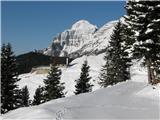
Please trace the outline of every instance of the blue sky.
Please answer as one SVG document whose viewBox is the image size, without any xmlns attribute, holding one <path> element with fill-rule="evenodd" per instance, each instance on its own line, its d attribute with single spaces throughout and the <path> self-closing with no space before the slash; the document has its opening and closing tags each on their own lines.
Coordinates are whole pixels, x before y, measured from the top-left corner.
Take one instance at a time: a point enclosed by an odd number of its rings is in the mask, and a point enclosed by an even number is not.
<svg viewBox="0 0 160 120">
<path fill-rule="evenodd" d="M 1 18 L 2 24 L 1 23 L 2 31 L 2 43 L 5 43 L 10 42 L 12 45 L 14 50 L 17 55 L 20 54 L 31 51 L 35 49 L 42 49 L 48 47 L 52 40 L 54 36 L 68 28 L 77 21 L 83 19 L 87 20 L 91 23 L 96 25 L 100 27 L 104 24 L 109 21 L 118 19 L 119 18 L 125 14 L 125 10 L 124 8 L 125 2 L 123 1 L 116 1 L 86 2 L 83 1 L 79 2 L 71 1 L 73 2 L 59 2 L 53 1 L 43 2 L 45 1 L 37 2 L 32 2 L 34 1 L 26 2 L 22 1 L 16 2 L 9 2 L 5 1 L 7 2 L 2 2 L 1 10 L 2 10 Z"/>
</svg>

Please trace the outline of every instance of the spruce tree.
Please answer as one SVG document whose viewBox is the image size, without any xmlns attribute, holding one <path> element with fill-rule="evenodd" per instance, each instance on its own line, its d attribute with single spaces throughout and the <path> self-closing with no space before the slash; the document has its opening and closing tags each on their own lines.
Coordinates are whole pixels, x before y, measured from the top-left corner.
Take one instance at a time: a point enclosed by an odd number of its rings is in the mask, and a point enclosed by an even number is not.
<svg viewBox="0 0 160 120">
<path fill-rule="evenodd" d="M 61 71 L 54 63 L 53 65 L 52 63 L 51 68 L 48 74 L 47 79 L 44 79 L 44 85 L 45 83 L 44 90 L 44 97 L 45 101 L 49 101 L 50 100 L 64 97 L 65 95 L 63 92 L 64 88 L 65 90 L 64 83 L 60 83 Z"/>
<path fill-rule="evenodd" d="M 106 62 L 104 66 L 102 67 L 100 75 L 100 80 L 99 84 L 103 87 L 107 87 L 109 85 L 113 85 L 119 82 L 125 81 L 130 79 L 130 73 L 129 68 L 131 64 L 131 59 L 129 58 L 129 54 L 127 50 L 128 49 L 126 40 L 124 34 L 125 36 L 123 25 L 122 26 L 121 22 L 118 22 L 113 31 L 113 34 L 111 36 L 110 44 L 107 49 L 106 52 L 106 57 L 105 55 L 104 59 Z"/>
<path fill-rule="evenodd" d="M 91 78 L 90 76 L 89 78 L 89 71 L 90 65 L 89 67 L 87 61 L 85 61 L 83 65 L 82 65 L 80 77 L 77 81 L 76 79 L 76 86 L 75 84 L 76 89 L 74 93 L 77 95 L 78 94 L 89 92 L 93 91 L 92 90 L 92 86 L 94 86 L 89 83 Z"/>
<path fill-rule="evenodd" d="M 113 62 L 110 60 L 109 59 L 110 54 L 111 55 L 109 51 L 109 46 L 106 50 L 106 54 L 104 58 L 105 62 L 105 64 L 106 65 L 102 66 L 101 72 L 99 78 L 100 79 L 99 84 L 103 87 L 107 87 L 108 85 L 112 85 L 116 83 L 117 81 L 118 80 L 114 79 L 114 75 L 116 71 L 114 73 L 113 69 L 114 70 L 113 66 Z"/>
<path fill-rule="evenodd" d="M 152 52 L 151 57 L 150 55 L 151 59 L 151 71 L 153 71 L 152 76 L 152 82 L 154 82 L 154 80 L 158 79 L 160 83 L 160 11 L 159 13 L 160 9 L 160 1 L 154 1 L 150 2 L 152 1 L 148 2 L 150 1 L 147 2 L 149 7 L 148 9 L 149 9 L 148 17 L 150 24 L 148 25 L 148 29 L 146 31 L 147 37 L 147 41 L 150 43 L 146 46 L 150 48 L 150 52 Z"/>
<path fill-rule="evenodd" d="M 133 59 L 133 45 L 135 41 L 135 38 L 133 37 L 134 33 L 132 30 L 132 28 L 127 24 L 125 20 L 125 15 L 122 20 L 123 20 L 125 21 L 121 22 L 121 28 L 122 26 L 121 33 L 123 35 L 120 35 L 124 37 L 120 38 L 123 40 L 123 43 L 125 46 L 124 45 L 125 49 L 124 47 L 125 51 L 127 51 L 130 58 L 131 59 Z"/>
<path fill-rule="evenodd" d="M 160 5 L 160 1 L 138 1 L 138 2 L 131 0 L 129 0 L 127 3 L 126 8 L 127 12 L 126 21 L 130 27 L 133 33 L 134 33 L 132 37 L 133 39 L 134 37 L 135 41 L 133 44 L 133 54 L 135 58 L 140 58 L 144 57 L 145 58 L 145 62 L 147 66 L 148 70 L 148 82 L 151 83 L 154 81 L 155 77 L 155 73 L 158 65 L 157 61 L 159 61 L 160 57 L 159 58 L 160 46 L 160 18 L 160 13 L 159 15 L 160 8 L 159 3 Z"/>
<path fill-rule="evenodd" d="M 33 105 L 38 105 L 44 102 L 44 100 L 43 96 L 44 98 L 43 93 L 43 87 L 40 86 L 36 89 L 34 97 L 32 104 Z"/>
<path fill-rule="evenodd" d="M 18 78 L 17 67 L 15 57 L 12 50 L 11 45 L 8 43 L 7 45 L 3 44 L 1 48 L 1 112 L 2 114 L 14 109 L 19 108 L 21 104 L 20 97 L 20 90 L 18 89 L 18 85 L 16 84 L 20 79 Z"/>
<path fill-rule="evenodd" d="M 21 91 L 22 101 L 22 106 L 24 107 L 28 107 L 29 105 L 29 92 L 27 86 L 24 86 Z"/>
</svg>

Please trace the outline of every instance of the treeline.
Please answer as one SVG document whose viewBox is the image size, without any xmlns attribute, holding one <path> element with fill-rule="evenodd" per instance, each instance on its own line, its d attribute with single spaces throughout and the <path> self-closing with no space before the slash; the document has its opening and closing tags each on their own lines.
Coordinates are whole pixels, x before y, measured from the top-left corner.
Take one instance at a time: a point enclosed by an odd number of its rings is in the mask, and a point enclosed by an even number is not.
<svg viewBox="0 0 160 120">
<path fill-rule="evenodd" d="M 49 66 L 52 62 L 52 57 L 50 56 L 45 55 L 41 53 L 35 52 L 31 52 L 17 56 L 16 57 L 17 68 L 17 72 L 20 74 L 27 73 L 29 73 L 33 67 L 44 66 Z"/>
<path fill-rule="evenodd" d="M 20 55 L 16 56 L 17 70 L 17 71 L 19 74 L 28 73 L 32 70 L 33 67 L 45 66 L 49 66 L 54 60 L 55 64 L 57 64 L 66 65 L 72 61 L 73 59 L 65 57 L 58 57 L 48 56 L 36 51 L 32 52 L 30 52 Z M 68 63 L 66 63 L 67 61 L 68 58 Z"/>
</svg>

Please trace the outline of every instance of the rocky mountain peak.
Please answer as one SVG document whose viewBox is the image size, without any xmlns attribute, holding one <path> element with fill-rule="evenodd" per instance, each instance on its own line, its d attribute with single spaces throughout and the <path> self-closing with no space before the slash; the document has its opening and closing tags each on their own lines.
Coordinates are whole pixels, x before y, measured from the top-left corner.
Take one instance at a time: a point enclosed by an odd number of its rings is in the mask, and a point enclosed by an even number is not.
<svg viewBox="0 0 160 120">
<path fill-rule="evenodd" d="M 108 45 L 108 41 L 110 40 L 110 35 L 111 35 L 115 25 L 117 22 L 118 21 L 113 21 L 105 24 L 105 25 L 98 29 L 97 28 L 97 27 L 86 20 L 80 20 L 78 21 L 72 25 L 70 29 L 65 30 L 61 33 L 54 37 L 54 39 L 51 45 L 46 49 L 45 49 L 43 53 L 47 55 L 58 56 L 68 56 L 74 58 L 82 56 L 82 55 L 97 54 L 104 52 L 104 51 Z"/>
<path fill-rule="evenodd" d="M 78 21 L 74 24 L 72 25 L 71 30 L 80 30 L 94 32 L 97 28 L 98 27 L 92 24 L 86 20 L 80 20 Z"/>
</svg>

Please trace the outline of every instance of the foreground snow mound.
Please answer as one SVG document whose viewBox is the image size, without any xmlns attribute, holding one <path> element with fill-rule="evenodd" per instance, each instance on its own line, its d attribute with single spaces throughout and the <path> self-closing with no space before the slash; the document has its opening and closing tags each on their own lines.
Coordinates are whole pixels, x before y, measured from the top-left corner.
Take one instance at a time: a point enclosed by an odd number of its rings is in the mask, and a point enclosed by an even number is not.
<svg viewBox="0 0 160 120">
<path fill-rule="evenodd" d="M 66 68 L 61 68 L 62 70 L 61 82 L 65 82 L 65 85 L 68 97 L 54 100 L 51 101 L 38 106 L 25 108 L 21 108 L 16 110 L 11 111 L 3 116 L 5 119 L 26 119 L 31 120 L 36 119 L 57 120 L 68 119 L 72 120 L 79 119 L 135 119 L 157 119 L 160 117 L 158 113 L 159 113 L 159 106 L 160 108 L 159 100 L 159 96 L 160 88 L 154 86 L 154 87 L 147 84 L 147 75 L 146 68 L 141 66 L 142 61 L 133 61 L 133 65 L 130 70 L 131 70 L 131 80 L 126 82 L 120 83 L 114 86 L 110 86 L 106 88 L 97 90 L 100 86 L 98 84 L 98 78 L 101 67 L 104 63 L 103 58 L 105 54 L 104 53 L 97 56 L 85 56 L 78 58 L 71 62 L 70 66 Z M 90 73 L 89 73 L 92 77 L 91 83 L 94 84 L 93 90 L 96 90 L 93 92 L 79 95 L 75 96 L 72 96 L 75 89 L 75 80 L 79 78 L 81 67 L 84 62 L 84 60 L 88 60 L 90 67 Z M 24 74 L 19 77 L 23 78 L 17 83 L 22 87 L 25 85 L 27 85 L 29 89 L 31 100 L 36 89 L 39 85 L 43 85 L 43 80 L 46 76 L 46 74 L 35 74 L 27 73 L 29 74 Z"/>
<path fill-rule="evenodd" d="M 35 119 L 59 120 L 66 119 L 74 120 L 77 119 L 131 119 L 158 119 L 159 117 L 159 97 L 158 88 L 154 89 L 153 88 L 153 87 L 143 82 L 129 81 L 121 83 L 120 83 L 112 87 L 110 87 L 102 89 L 89 93 L 79 95 L 70 97 L 53 100 L 51 101 L 38 106 L 25 108 L 21 108 L 10 112 L 2 116 L 6 119 L 30 119 L 28 120 Z"/>
</svg>

